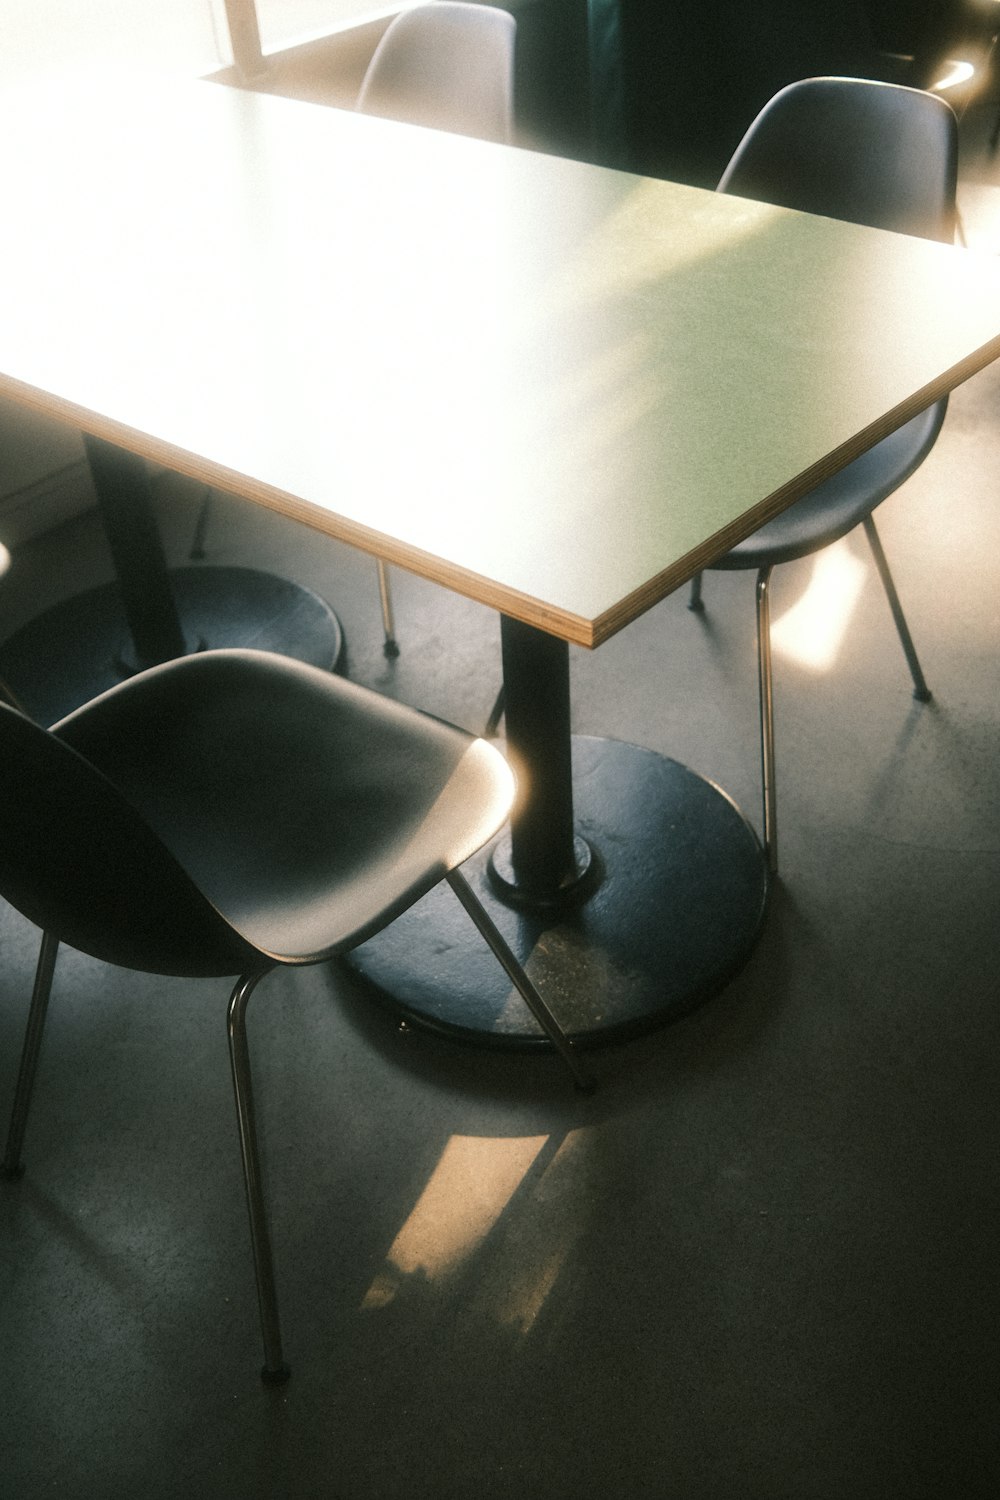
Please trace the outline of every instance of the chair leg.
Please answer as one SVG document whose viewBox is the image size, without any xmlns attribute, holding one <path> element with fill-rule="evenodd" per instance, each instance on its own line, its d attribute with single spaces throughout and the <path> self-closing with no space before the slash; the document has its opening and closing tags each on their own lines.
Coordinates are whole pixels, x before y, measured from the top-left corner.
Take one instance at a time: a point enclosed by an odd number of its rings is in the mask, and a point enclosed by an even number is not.
<svg viewBox="0 0 1000 1500">
<path fill-rule="evenodd" d="M 394 617 L 389 576 L 387 566 L 381 559 L 377 559 L 378 583 L 384 633 L 383 651 L 386 657 L 393 658 L 399 655 L 399 648 L 395 633 Z"/>
<path fill-rule="evenodd" d="M 689 610 L 696 612 L 703 612 L 705 607 L 702 597 L 703 574 L 699 572 L 692 576 L 688 605 Z"/>
<path fill-rule="evenodd" d="M 228 1041 L 237 1114 L 244 1179 L 249 1218 L 265 1357 L 262 1378 L 268 1383 L 280 1383 L 288 1379 L 290 1372 L 283 1359 L 271 1241 L 263 1189 L 252 1090 L 251 1070 L 246 1031 L 246 1009 L 253 992 L 263 973 L 240 977 L 233 990 L 228 1009 Z"/>
<path fill-rule="evenodd" d="M 778 869 L 776 785 L 774 735 L 773 678 L 770 627 L 770 605 L 769 590 L 771 566 L 759 569 L 756 588 L 756 610 L 762 775 L 764 843 L 769 870 L 773 875 Z"/>
<path fill-rule="evenodd" d="M 568 1066 L 577 1088 L 584 1092 L 593 1092 L 594 1080 L 582 1070 L 577 1059 L 575 1047 L 530 979 L 487 912 L 459 871 L 451 871 L 447 877 L 449 884 L 522 997 L 536 1020 Z"/>
<path fill-rule="evenodd" d="M 15 709 L 27 717 L 23 706 L 5 679 L 0 678 L 0 701 Z"/>
<path fill-rule="evenodd" d="M 932 696 L 925 680 L 882 546 L 873 519 L 870 515 L 864 520 L 863 524 L 883 586 L 885 590 L 914 685 L 913 695 L 919 702 L 929 702 Z"/>
<path fill-rule="evenodd" d="M 487 721 L 482 733 L 483 738 L 490 739 L 496 736 L 501 721 L 505 713 L 505 688 L 501 685 Z"/>
<path fill-rule="evenodd" d="M 31 1001 L 7 1142 L 1 1172 L 6 1179 L 18 1179 L 24 1174 L 21 1154 L 25 1130 L 41 1046 L 59 942 L 53 934 L 47 932 L 43 934 Z"/>
<path fill-rule="evenodd" d="M 212 509 L 212 489 L 207 488 L 200 504 L 189 554 L 190 560 L 202 560 L 206 555 L 206 537 Z"/>
</svg>

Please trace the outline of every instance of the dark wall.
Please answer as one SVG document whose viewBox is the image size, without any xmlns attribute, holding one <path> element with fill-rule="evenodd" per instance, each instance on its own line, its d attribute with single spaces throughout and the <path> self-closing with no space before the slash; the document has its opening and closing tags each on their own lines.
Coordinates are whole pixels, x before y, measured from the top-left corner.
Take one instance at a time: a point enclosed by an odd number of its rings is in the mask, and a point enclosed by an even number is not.
<svg viewBox="0 0 1000 1500">
<path fill-rule="evenodd" d="M 797 79 L 823 73 L 884 77 L 887 61 L 880 56 L 863 0 L 684 0 L 618 0 L 621 16 L 621 52 L 625 83 L 627 144 L 634 170 L 713 187 L 750 121 L 778 88 Z"/>
<path fill-rule="evenodd" d="M 516 99 L 519 137 L 524 145 L 584 159 L 593 159 L 591 140 L 588 10 L 586 0 L 497 0 L 511 10 L 517 21 Z"/>
<path fill-rule="evenodd" d="M 749 123 L 774 92 L 791 81 L 818 74 L 850 74 L 925 86 L 950 45 L 1000 20 L 1000 6 L 985 0 L 506 0 L 519 19 L 518 107 L 527 143 L 645 173 L 713 187 Z"/>
<path fill-rule="evenodd" d="M 920 66 L 925 58 L 933 67 L 950 45 L 995 23 L 993 0 L 866 0 L 874 35 L 878 44 L 888 50 L 915 55 Z"/>
</svg>

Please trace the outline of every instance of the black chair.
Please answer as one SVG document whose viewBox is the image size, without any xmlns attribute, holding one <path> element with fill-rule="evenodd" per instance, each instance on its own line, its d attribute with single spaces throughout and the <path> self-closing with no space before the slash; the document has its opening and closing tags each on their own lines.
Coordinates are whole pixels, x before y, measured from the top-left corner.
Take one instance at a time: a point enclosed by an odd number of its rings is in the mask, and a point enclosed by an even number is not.
<svg viewBox="0 0 1000 1500">
<path fill-rule="evenodd" d="M 949 106 L 933 95 L 897 85 L 842 78 L 818 78 L 795 83 L 779 92 L 753 122 L 718 184 L 721 191 L 831 217 L 951 242 L 955 234 L 958 145 L 957 121 Z M 769 585 L 774 566 L 811 555 L 863 525 L 895 620 L 918 701 L 931 698 L 872 517 L 873 510 L 913 474 L 933 446 L 945 417 L 944 399 L 910 421 L 712 564 L 713 569 L 757 571 L 757 631 L 765 843 L 772 872 L 778 868 Z M 703 609 L 700 574 L 693 580 L 690 608 Z"/>
<path fill-rule="evenodd" d="M 447 880 L 581 1087 L 589 1087 L 567 1038 L 457 868 L 500 828 L 511 806 L 514 779 L 504 758 L 488 743 L 315 668 L 271 654 L 235 650 L 188 656 L 138 675 L 70 715 L 50 732 L 0 704 L 0 749 L 7 789 L 0 803 L 0 894 L 43 930 L 43 938 L 3 1167 L 6 1177 L 19 1177 L 21 1149 L 59 942 L 110 963 L 155 974 L 203 977 L 240 974 L 229 1001 L 228 1034 L 268 1381 L 285 1379 L 269 1230 L 260 1174 L 245 1019 L 256 984 L 275 966 L 314 964 L 351 949 L 388 924 L 442 879 Z"/>
<path fill-rule="evenodd" d="M 16 707 L 20 707 L 17 697 L 4 678 L 0 676 L 0 702 L 8 703 Z M 4 577 L 11 567 L 12 560 L 9 550 L 0 542 L 0 578 Z"/>
<path fill-rule="evenodd" d="M 500 143 L 510 142 L 513 128 L 514 69 L 516 26 L 513 16 L 500 8 L 454 0 L 436 0 L 401 12 L 386 29 L 367 68 L 357 102 L 359 112 Z M 386 656 L 398 655 L 389 576 L 383 560 L 376 561 Z"/>
</svg>

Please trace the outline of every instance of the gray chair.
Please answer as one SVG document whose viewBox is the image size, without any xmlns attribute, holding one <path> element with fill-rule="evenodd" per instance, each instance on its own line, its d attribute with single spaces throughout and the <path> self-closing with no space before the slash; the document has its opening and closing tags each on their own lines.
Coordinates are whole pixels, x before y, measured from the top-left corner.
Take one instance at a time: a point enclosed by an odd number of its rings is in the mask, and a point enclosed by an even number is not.
<svg viewBox="0 0 1000 1500">
<path fill-rule="evenodd" d="M 950 242 L 955 235 L 958 146 L 957 122 L 950 106 L 930 94 L 896 85 L 841 78 L 817 78 L 792 84 L 778 93 L 754 121 L 733 156 L 718 186 L 720 191 L 822 215 Z M 777 823 L 769 591 L 773 567 L 815 553 L 861 525 L 867 535 L 911 673 L 915 698 L 926 702 L 930 697 L 872 516 L 874 509 L 909 478 L 931 450 L 944 420 L 946 402 L 940 400 L 713 563 L 714 570 L 755 570 L 765 845 L 771 870 L 777 870 Z M 702 577 L 693 579 L 690 608 L 702 610 Z"/>
<path fill-rule="evenodd" d="M 398 14 L 386 29 L 368 66 L 357 101 L 359 112 L 501 143 L 509 142 L 512 136 L 516 23 L 508 11 L 454 0 L 433 0 Z M 377 562 L 386 656 L 398 655 L 389 576 L 383 560 Z"/>
<path fill-rule="evenodd" d="M 311 666 L 269 653 L 234 650 L 190 655 L 138 675 L 68 716 L 50 732 L 0 704 L 0 752 L 7 792 L 0 802 L 0 894 L 42 930 L 43 937 L 3 1166 L 7 1178 L 21 1176 L 21 1151 L 58 947 L 62 942 L 111 964 L 155 974 L 206 977 L 239 974 L 228 1007 L 228 1038 L 265 1357 L 265 1380 L 286 1378 L 253 1106 L 245 1011 L 257 984 L 275 966 L 317 964 L 363 943 L 445 878 L 581 1087 L 589 1087 L 568 1039 L 457 868 L 503 824 L 512 802 L 513 776 L 498 750 L 478 739 Z"/>
</svg>

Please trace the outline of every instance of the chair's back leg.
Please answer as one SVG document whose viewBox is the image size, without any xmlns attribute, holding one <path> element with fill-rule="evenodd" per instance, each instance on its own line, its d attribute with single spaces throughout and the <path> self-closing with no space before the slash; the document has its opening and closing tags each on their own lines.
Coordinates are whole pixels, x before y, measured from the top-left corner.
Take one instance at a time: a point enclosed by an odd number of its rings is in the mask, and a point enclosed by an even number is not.
<svg viewBox="0 0 1000 1500">
<path fill-rule="evenodd" d="M 23 706 L 10 686 L 5 679 L 0 678 L 0 700 L 22 713 L 26 713 Z"/>
<path fill-rule="evenodd" d="M 394 614 L 391 593 L 391 588 L 387 565 L 381 559 L 377 559 L 377 573 L 384 634 L 383 651 L 386 657 L 393 658 L 399 655 L 399 648 L 395 633 Z"/>
<path fill-rule="evenodd" d="M 246 1031 L 246 1009 L 251 996 L 263 973 L 240 977 L 231 995 L 228 1012 L 228 1038 L 254 1261 L 265 1359 L 261 1377 L 270 1384 L 287 1380 L 290 1372 L 283 1358 L 271 1242 L 263 1189 L 252 1090 L 252 1079 Z"/>
<path fill-rule="evenodd" d="M 776 778 L 775 757 L 772 656 L 771 650 L 769 585 L 772 568 L 768 566 L 759 570 L 756 588 L 756 609 L 762 776 L 764 844 L 770 873 L 776 873 L 778 866 Z"/>
<path fill-rule="evenodd" d="M 702 596 L 703 580 L 703 574 L 699 571 L 691 579 L 688 607 L 692 612 L 703 612 L 705 607 Z"/>
<path fill-rule="evenodd" d="M 567 1064 L 577 1086 L 581 1091 L 590 1092 L 594 1086 L 593 1081 L 581 1068 L 570 1040 L 466 880 L 458 871 L 451 871 L 447 878 L 458 899 L 475 924 L 529 1008 L 536 1020 Z"/>
<path fill-rule="evenodd" d="M 489 739 L 494 738 L 498 733 L 500 723 L 505 713 L 505 688 L 501 685 L 482 733 L 482 738 Z"/>
<path fill-rule="evenodd" d="M 189 552 L 190 560 L 203 560 L 206 555 L 206 540 L 208 527 L 211 517 L 213 494 L 211 488 L 206 488 L 196 520 L 195 528 Z"/>
<path fill-rule="evenodd" d="M 25 1130 L 41 1046 L 59 943 L 58 938 L 47 932 L 43 934 L 28 1017 L 10 1124 L 2 1168 L 2 1175 L 12 1180 L 23 1175 L 21 1155 Z"/>
<path fill-rule="evenodd" d="M 872 517 L 868 515 L 863 524 L 890 607 L 914 685 L 913 695 L 919 702 L 929 702 L 932 696 L 925 680 L 882 546 Z"/>
</svg>

